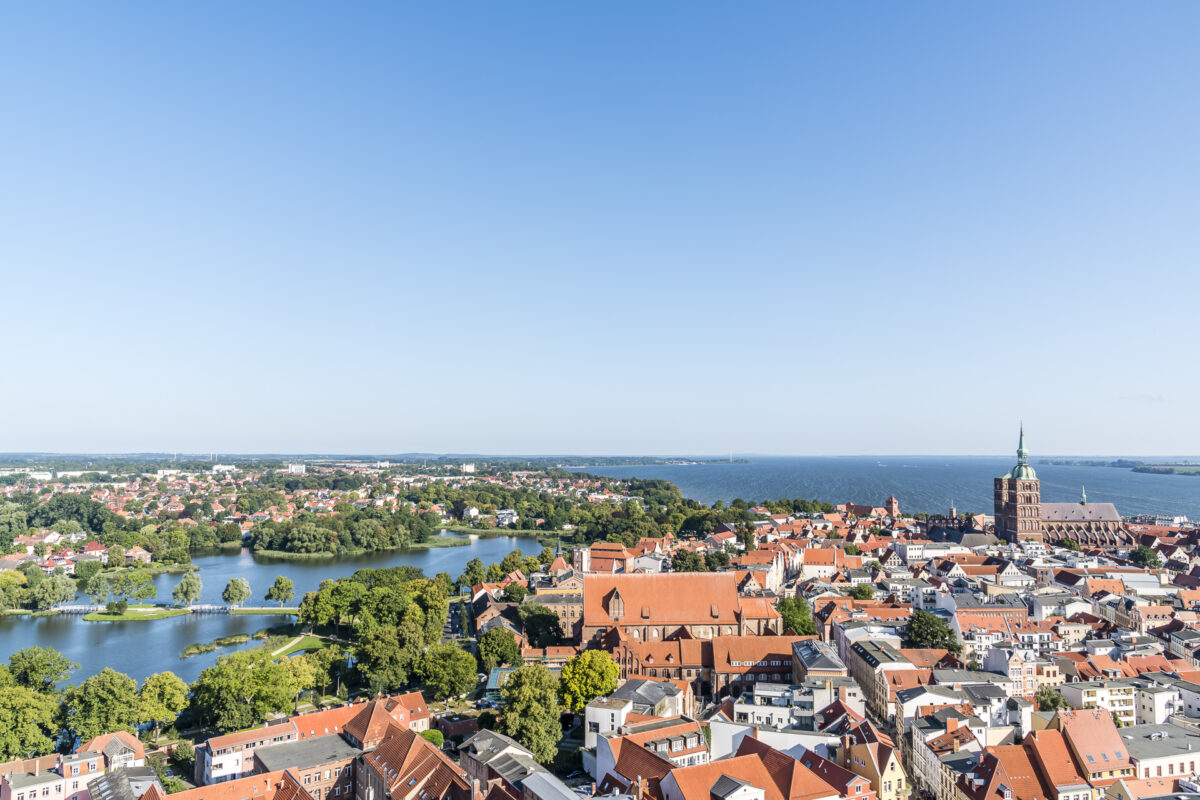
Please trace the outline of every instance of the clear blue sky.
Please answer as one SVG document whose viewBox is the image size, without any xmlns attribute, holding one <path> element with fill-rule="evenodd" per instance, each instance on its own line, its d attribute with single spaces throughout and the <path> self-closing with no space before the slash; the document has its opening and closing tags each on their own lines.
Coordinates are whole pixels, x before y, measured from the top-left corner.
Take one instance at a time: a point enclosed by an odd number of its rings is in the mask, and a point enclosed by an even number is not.
<svg viewBox="0 0 1200 800">
<path fill-rule="evenodd" d="M 1011 453 L 1022 417 L 1035 453 L 1175 454 L 1199 452 L 1196 302 L 1200 291 L 1200 5 L 1193 3 L 403 3 L 46 3 L 7 4 L 0 18 L 0 239 L 4 331 L 0 450 L 97 451 L 611 453 Z"/>
</svg>

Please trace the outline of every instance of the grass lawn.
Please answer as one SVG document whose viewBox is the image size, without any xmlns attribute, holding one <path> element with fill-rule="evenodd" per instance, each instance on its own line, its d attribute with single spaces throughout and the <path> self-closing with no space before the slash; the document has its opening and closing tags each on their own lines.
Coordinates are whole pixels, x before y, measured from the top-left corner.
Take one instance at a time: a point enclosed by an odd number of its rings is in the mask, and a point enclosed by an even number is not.
<svg viewBox="0 0 1200 800">
<path fill-rule="evenodd" d="M 251 615 L 298 615 L 298 607 L 293 607 L 285 606 L 283 607 L 263 607 L 235 608 L 230 610 L 230 614 Z"/>
<path fill-rule="evenodd" d="M 328 644 L 325 640 L 319 637 L 311 635 L 303 635 L 295 642 L 281 651 L 274 653 L 277 658 L 286 657 L 304 651 L 312 651 L 326 647 Z"/>
<path fill-rule="evenodd" d="M 147 605 L 129 605 L 125 614 L 118 615 L 105 612 L 94 612 L 84 615 L 83 619 L 87 621 L 119 621 L 152 620 L 189 614 L 189 610 L 185 608 L 175 608 Z"/>
</svg>

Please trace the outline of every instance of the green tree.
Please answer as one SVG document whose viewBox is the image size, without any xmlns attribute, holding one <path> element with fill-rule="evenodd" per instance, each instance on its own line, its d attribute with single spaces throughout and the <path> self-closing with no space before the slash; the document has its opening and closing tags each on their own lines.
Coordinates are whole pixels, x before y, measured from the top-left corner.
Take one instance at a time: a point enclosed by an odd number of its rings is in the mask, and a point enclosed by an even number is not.
<svg viewBox="0 0 1200 800">
<path fill-rule="evenodd" d="M 277 662 L 262 650 L 236 651 L 224 657 L 214 666 L 204 670 L 192 685 L 192 706 L 200 722 L 222 731 L 238 730 L 258 723 L 270 713 L 292 713 L 298 693 L 305 687 L 297 682 L 297 673 L 291 663 L 295 659 L 287 659 Z"/>
<path fill-rule="evenodd" d="M 74 571 L 74 577 L 81 587 L 85 585 L 90 578 L 101 570 L 102 564 L 97 560 L 77 561 Z"/>
<path fill-rule="evenodd" d="M 1077 552 L 1081 550 L 1079 543 L 1072 539 L 1066 538 L 1059 540 L 1057 544 L 1063 548 Z"/>
<path fill-rule="evenodd" d="M 56 717 L 58 706 L 54 698 L 23 685 L 0 685 L 0 720 L 4 721 L 0 728 L 0 762 L 6 762 L 16 759 L 49 754 L 53 751 L 58 732 Z"/>
<path fill-rule="evenodd" d="M 421 677 L 425 686 L 433 691 L 434 698 L 440 700 L 453 696 L 464 694 L 472 689 L 476 682 L 475 658 L 469 653 L 455 646 L 438 644 L 430 647 L 423 656 L 421 667 Z"/>
<path fill-rule="evenodd" d="M 557 753 L 557 745 L 562 737 L 560 718 L 561 711 L 558 699 L 557 680 L 544 666 L 536 665 L 518 668 L 509 675 L 501 690 L 506 709 L 499 725 L 501 732 L 513 738 L 532 752 L 536 760 L 544 764 L 552 761 Z"/>
<path fill-rule="evenodd" d="M 486 673 L 490 673 L 492 669 L 505 664 L 519 664 L 521 659 L 520 647 L 512 633 L 501 627 L 496 627 L 488 630 L 480 638 L 477 650 L 481 669 Z"/>
<path fill-rule="evenodd" d="M 922 610 L 915 610 L 911 616 L 906 629 L 906 642 L 908 647 L 915 648 L 945 649 L 956 654 L 961 653 L 961 645 L 949 625 L 938 616 L 930 612 Z"/>
<path fill-rule="evenodd" d="M 98 573 L 89 578 L 84 588 L 86 594 L 92 599 L 93 603 L 99 604 L 105 602 L 111 594 L 111 586 L 106 576 L 102 573 Z"/>
<path fill-rule="evenodd" d="M 672 558 L 672 572 L 702 572 L 707 570 L 703 559 L 697 552 L 689 550 L 678 550 Z"/>
<path fill-rule="evenodd" d="M 265 600 L 278 602 L 282 608 L 284 603 L 290 602 L 295 597 L 295 592 L 294 583 L 287 577 L 280 575 L 276 579 L 265 595 Z"/>
<path fill-rule="evenodd" d="M 157 742 L 161 725 L 172 723 L 188 704 L 188 685 L 171 672 L 165 671 L 148 676 L 138 693 L 138 723 L 154 723 L 154 741 Z"/>
<path fill-rule="evenodd" d="M 874 590 L 871 584 L 867 583 L 862 583 L 852 587 L 848 594 L 852 598 L 859 600 L 873 600 L 875 596 Z"/>
<path fill-rule="evenodd" d="M 525 585 L 516 582 L 512 582 L 506 587 L 503 594 L 506 601 L 519 604 L 530 592 Z"/>
<path fill-rule="evenodd" d="M 1156 569 L 1161 567 L 1161 559 L 1158 553 L 1145 545 L 1139 545 L 1129 554 L 1129 560 L 1133 563 L 1144 568 L 1151 569 Z"/>
<path fill-rule="evenodd" d="M 583 711 L 587 704 L 597 697 L 608 695 L 617 688 L 620 670 L 609 654 L 600 650 L 586 650 L 564 664 L 561 672 L 559 684 L 559 696 L 566 709 L 578 713 Z"/>
<path fill-rule="evenodd" d="M 468 588 L 484 582 L 486 578 L 486 569 L 481 559 L 474 558 L 467 562 L 464 571 L 457 580 L 458 584 L 463 587 Z"/>
<path fill-rule="evenodd" d="M 785 597 L 779 600 L 776 607 L 782 618 L 784 631 L 792 630 L 796 635 L 809 636 L 815 634 L 816 629 L 807 600 L 801 597 Z"/>
<path fill-rule="evenodd" d="M 99 673 L 89 678 L 79 685 L 68 689 L 63 702 L 63 711 L 65 726 L 78 741 L 85 742 L 104 733 L 123 730 L 132 731 L 138 722 L 138 698 L 136 681 L 126 675 L 106 667 Z"/>
<path fill-rule="evenodd" d="M 409 684 L 417 671 L 423 654 L 424 633 L 420 626 L 411 620 L 402 623 L 399 627 L 386 626 L 373 629 L 360 641 L 357 648 L 359 669 L 368 680 L 372 690 L 383 691 L 403 687 Z"/>
<path fill-rule="evenodd" d="M 178 605 L 189 606 L 196 602 L 200 599 L 202 588 L 202 581 L 198 574 L 193 571 L 185 574 L 173 590 L 173 600 Z"/>
<path fill-rule="evenodd" d="M 539 604 L 530 603 L 518 607 L 525 637 L 534 648 L 543 648 L 554 644 L 562 638 L 561 622 L 557 614 L 546 607 Z"/>
<path fill-rule="evenodd" d="M 443 747 L 444 741 L 444 735 L 440 730 L 434 729 L 428 729 L 430 730 L 421 731 L 419 735 L 439 748 Z"/>
<path fill-rule="evenodd" d="M 63 575 L 54 575 L 38 585 L 33 594 L 36 605 L 41 609 L 48 609 L 74 599 L 76 592 L 76 584 L 70 579 Z"/>
<path fill-rule="evenodd" d="M 1039 711 L 1054 711 L 1058 709 L 1070 709 L 1071 705 L 1061 694 L 1056 688 L 1048 685 L 1040 686 L 1036 693 L 1035 698 Z"/>
<path fill-rule="evenodd" d="M 239 606 L 251 597 L 251 590 L 247 579 L 236 577 L 229 580 L 222 594 L 222 599 L 228 604 L 235 606 Z"/>
<path fill-rule="evenodd" d="M 10 656 L 8 669 L 14 683 L 44 694 L 54 693 L 57 685 L 67 679 L 72 671 L 79 666 L 52 648 L 44 648 L 35 645 L 18 650 Z"/>
</svg>

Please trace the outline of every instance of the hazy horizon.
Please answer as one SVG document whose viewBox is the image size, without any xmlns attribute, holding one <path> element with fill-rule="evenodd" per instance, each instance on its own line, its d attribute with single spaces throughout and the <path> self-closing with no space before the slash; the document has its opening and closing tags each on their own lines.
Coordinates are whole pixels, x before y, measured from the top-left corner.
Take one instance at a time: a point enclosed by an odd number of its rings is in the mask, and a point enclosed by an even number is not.
<svg viewBox="0 0 1200 800">
<path fill-rule="evenodd" d="M 622 453 L 588 452 L 566 453 L 506 452 L 334 451 L 311 451 L 271 452 L 233 451 L 217 454 L 216 463 L 223 458 L 382 458 L 386 457 L 455 459 L 474 458 L 518 459 L 585 458 L 618 458 L 687 459 L 719 462 L 731 458 L 730 453 Z M 777 458 L 999 458 L 1016 457 L 1011 453 L 734 453 L 732 459 Z M 161 451 L 22 451 L 0 452 L 0 459 L 20 457 L 93 457 L 116 458 L 155 457 L 210 461 L 210 453 Z M 1200 459 L 1200 454 L 1110 454 L 1049 453 L 1030 455 L 1030 462 L 1035 463 L 1040 459 L 1130 459 Z"/>
</svg>

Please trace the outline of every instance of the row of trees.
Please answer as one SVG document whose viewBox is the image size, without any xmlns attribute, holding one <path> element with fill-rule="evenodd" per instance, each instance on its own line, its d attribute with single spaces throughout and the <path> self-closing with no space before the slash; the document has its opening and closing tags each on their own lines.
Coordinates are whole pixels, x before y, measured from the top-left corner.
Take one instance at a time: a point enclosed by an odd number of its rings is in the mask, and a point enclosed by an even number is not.
<svg viewBox="0 0 1200 800">
<path fill-rule="evenodd" d="M 107 668 L 76 686 L 58 687 L 78 666 L 54 650 L 34 646 L 17 651 L 11 656 L 7 665 L 0 665 L 0 718 L 6 721 L 0 728 L 0 762 L 53 752 L 62 732 L 70 738 L 68 744 L 83 742 L 105 732 L 134 729 L 136 725 L 153 724 L 156 738 L 162 725 L 172 723 L 188 704 L 188 685 L 171 672 L 157 673 L 148 677 L 139 688 L 132 678 Z"/>
<path fill-rule="evenodd" d="M 426 541 L 440 530 L 440 518 L 435 513 L 413 513 L 405 510 L 390 512 L 377 508 L 358 509 L 346 502 L 335 507 L 339 513 L 332 515 L 301 514 L 286 522 L 263 521 L 255 525 L 246 540 L 250 549 L 300 553 L 337 553 L 347 551 L 375 551 L 401 548 Z"/>
</svg>

